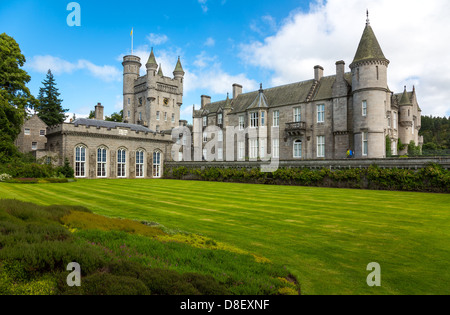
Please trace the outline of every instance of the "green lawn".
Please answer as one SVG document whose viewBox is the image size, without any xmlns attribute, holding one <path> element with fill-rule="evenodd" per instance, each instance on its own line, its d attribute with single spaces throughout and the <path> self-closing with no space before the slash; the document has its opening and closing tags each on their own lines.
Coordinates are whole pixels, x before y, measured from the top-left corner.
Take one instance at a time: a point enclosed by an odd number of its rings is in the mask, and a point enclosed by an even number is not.
<svg viewBox="0 0 450 315">
<path fill-rule="evenodd" d="M 31 185 L 0 183 L 0 198 L 11 198 L 45 205 L 56 204 L 82 205 L 101 215 L 159 222 L 164 226 L 202 234 L 233 245 L 283 264 L 299 279 L 304 294 L 450 294 L 450 195 L 417 193 L 331 189 L 319 188 L 160 180 L 80 180 L 76 183 Z M 381 288 L 369 288 L 365 280 L 370 272 L 365 269 L 370 262 L 378 262 L 381 266 Z"/>
</svg>

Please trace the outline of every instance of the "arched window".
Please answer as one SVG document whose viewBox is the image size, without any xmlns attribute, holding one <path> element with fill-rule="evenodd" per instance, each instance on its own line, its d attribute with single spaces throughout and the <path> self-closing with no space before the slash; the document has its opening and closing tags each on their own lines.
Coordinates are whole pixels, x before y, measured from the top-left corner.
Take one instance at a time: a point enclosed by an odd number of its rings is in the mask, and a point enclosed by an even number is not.
<svg viewBox="0 0 450 315">
<path fill-rule="evenodd" d="M 126 150 L 124 149 L 120 149 L 118 150 L 117 161 L 117 176 L 122 178 L 126 177 Z"/>
<path fill-rule="evenodd" d="M 144 152 L 143 150 L 140 150 L 136 151 L 136 177 L 142 178 L 143 176 L 144 178 Z"/>
<path fill-rule="evenodd" d="M 153 154 L 153 177 L 156 178 L 161 178 L 161 152 L 159 151 L 155 151 Z"/>
<path fill-rule="evenodd" d="M 75 148 L 75 176 L 78 177 L 83 178 L 81 177 L 86 177 L 86 147 L 85 147 L 81 145 Z"/>
<path fill-rule="evenodd" d="M 97 149 L 97 177 L 101 177 L 102 178 L 107 176 L 106 170 L 107 168 L 107 149 L 103 147 Z"/>
<path fill-rule="evenodd" d="M 294 152 L 293 157 L 296 158 L 302 158 L 302 142 L 301 140 L 298 140 L 294 141 Z"/>
</svg>

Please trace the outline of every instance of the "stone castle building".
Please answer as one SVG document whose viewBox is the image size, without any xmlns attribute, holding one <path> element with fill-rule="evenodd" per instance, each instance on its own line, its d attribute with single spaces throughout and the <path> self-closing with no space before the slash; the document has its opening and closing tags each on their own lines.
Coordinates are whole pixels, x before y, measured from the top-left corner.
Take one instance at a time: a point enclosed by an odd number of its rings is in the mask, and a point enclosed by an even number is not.
<svg viewBox="0 0 450 315">
<path fill-rule="evenodd" d="M 345 61 L 336 61 L 336 75 L 324 76 L 324 69 L 320 66 L 315 66 L 313 79 L 268 89 L 242 94 L 242 86 L 234 83 L 232 98 L 212 103 L 209 96 L 201 96 L 201 109 L 193 111 L 194 137 L 194 147 L 203 148 L 201 155 L 204 160 L 218 160 L 237 161 L 263 159 L 268 156 L 282 160 L 311 159 L 345 159 L 348 149 L 353 150 L 355 158 L 385 158 L 388 151 L 386 147 L 387 138 L 391 139 L 391 155 L 405 154 L 406 150 L 397 151 L 399 141 L 404 144 L 409 144 L 412 140 L 417 145 L 422 145 L 423 140 L 419 135 L 421 123 L 421 110 L 418 104 L 415 88 L 410 91 L 405 90 L 401 93 L 393 93 L 388 86 L 388 71 L 389 61 L 384 54 L 368 20 L 349 72 L 345 72 Z M 207 143 L 216 138 L 214 148 Z"/>
<path fill-rule="evenodd" d="M 193 110 L 193 138 L 186 137 L 186 131 L 191 137 L 191 132 L 180 118 L 180 111 L 183 101 L 184 72 L 179 57 L 171 78 L 164 76 L 162 68 L 157 64 L 153 49 L 146 64 L 147 74 L 140 76 L 141 61 L 139 57 L 130 55 L 123 57 L 123 122 L 108 122 L 103 119 L 104 107 L 100 104 L 95 106 L 95 119 L 81 119 L 55 126 L 46 126 L 36 115 L 26 121 L 16 143 L 22 152 L 34 152 L 37 157 L 62 165 L 66 158 L 74 169 L 76 178 L 161 178 L 164 171 L 164 161 L 181 160 L 233 161 L 276 159 L 287 161 L 295 160 L 336 159 L 346 158 L 347 149 L 353 149 L 356 158 L 385 158 L 387 138 L 392 142 L 392 155 L 404 154 L 396 150 L 398 142 L 408 144 L 412 141 L 421 146 L 423 140 L 418 135 L 421 124 L 421 113 L 415 90 L 392 93 L 387 84 L 389 60 L 385 57 L 368 20 L 349 72 L 345 72 L 345 61 L 336 61 L 336 75 L 324 76 L 324 69 L 320 66 L 314 67 L 314 79 L 263 90 L 243 94 L 243 86 L 234 83 L 232 98 L 213 103 L 210 96 L 201 96 L 201 110 Z M 181 126 L 181 134 L 175 128 Z"/>
</svg>

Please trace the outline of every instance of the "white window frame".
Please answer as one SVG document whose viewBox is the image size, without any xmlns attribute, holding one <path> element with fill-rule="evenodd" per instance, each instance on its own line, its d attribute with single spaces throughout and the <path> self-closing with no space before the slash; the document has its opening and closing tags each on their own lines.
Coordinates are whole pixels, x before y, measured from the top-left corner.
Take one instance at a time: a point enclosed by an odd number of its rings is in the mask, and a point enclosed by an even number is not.
<svg viewBox="0 0 450 315">
<path fill-rule="evenodd" d="M 223 123 L 223 115 L 224 114 L 220 113 L 218 115 L 218 125 L 224 124 Z"/>
<path fill-rule="evenodd" d="M 160 111 L 157 111 L 156 114 L 156 120 L 159 121 L 160 119 Z"/>
<path fill-rule="evenodd" d="M 297 107 L 292 111 L 294 111 L 293 116 L 294 114 L 294 122 L 301 122 L 301 107 Z"/>
<path fill-rule="evenodd" d="M 120 178 L 126 178 L 126 173 L 127 165 L 126 160 L 127 162 L 127 153 L 126 149 L 119 149 L 117 152 L 117 177 Z"/>
<path fill-rule="evenodd" d="M 367 102 L 368 101 L 364 100 L 362 102 L 362 115 L 363 117 L 367 117 Z"/>
<path fill-rule="evenodd" d="M 218 161 L 223 161 L 223 149 L 221 148 L 219 148 L 217 149 L 218 153 Z"/>
<path fill-rule="evenodd" d="M 208 123 L 207 116 L 204 116 L 203 119 L 203 127 L 207 127 Z"/>
<path fill-rule="evenodd" d="M 259 112 L 254 112 L 250 113 L 250 128 L 258 128 L 259 126 Z"/>
<path fill-rule="evenodd" d="M 364 156 L 368 156 L 368 134 L 367 132 L 363 132 L 362 135 L 362 155 Z"/>
<path fill-rule="evenodd" d="M 261 127 L 264 127 L 265 125 L 265 118 L 266 114 L 265 116 L 265 111 L 261 111 Z"/>
<path fill-rule="evenodd" d="M 277 110 L 273 112 L 273 127 L 279 127 L 279 122 L 280 112 Z"/>
<path fill-rule="evenodd" d="M 325 106 L 324 104 L 321 104 L 317 105 L 317 122 L 320 123 L 324 123 L 325 121 Z"/>
<path fill-rule="evenodd" d="M 97 149 L 97 177 L 100 178 L 106 178 L 107 176 L 107 149 L 103 147 L 101 147 Z"/>
<path fill-rule="evenodd" d="M 145 177 L 145 154 L 144 150 L 140 150 L 142 149 L 136 151 L 136 176 L 137 178 L 141 178 Z"/>
<path fill-rule="evenodd" d="M 324 158 L 325 156 L 325 136 L 317 136 L 317 157 L 320 158 Z"/>
<path fill-rule="evenodd" d="M 293 146 L 293 158 L 297 159 L 301 159 L 302 157 L 303 142 L 302 141 L 297 139 L 297 140 L 294 141 Z"/>
<path fill-rule="evenodd" d="M 272 140 L 272 158 L 279 158 L 279 139 L 277 138 Z"/>
<path fill-rule="evenodd" d="M 160 151 L 156 151 L 154 152 L 153 153 L 153 178 L 160 178 L 162 177 L 161 170 L 161 166 L 162 154 Z"/>
<path fill-rule="evenodd" d="M 203 133 L 203 141 L 204 143 L 208 142 L 208 135 L 206 131 L 204 132 Z"/>
<path fill-rule="evenodd" d="M 223 142 L 223 131 L 221 130 L 219 130 L 218 135 L 218 142 Z"/>
<path fill-rule="evenodd" d="M 207 158 L 207 149 L 203 149 L 202 156 L 203 154 L 203 159 L 206 160 Z"/>
<path fill-rule="evenodd" d="M 398 127 L 397 120 L 398 122 L 397 116 L 398 118 L 397 114 L 398 116 L 397 112 L 393 112 L 393 127 L 396 131 L 398 128 Z"/>
<path fill-rule="evenodd" d="M 249 142 L 250 146 L 250 150 L 249 155 L 250 155 L 250 159 L 257 159 L 258 157 L 259 150 L 259 146 L 258 139 L 250 139 Z"/>
<path fill-rule="evenodd" d="M 38 149 L 38 142 L 32 142 L 32 146 L 31 147 L 33 151 L 37 151 Z"/>
<path fill-rule="evenodd" d="M 24 131 L 24 135 L 31 135 L 31 131 L 30 128 L 25 128 Z"/>
<path fill-rule="evenodd" d="M 239 118 L 239 130 L 244 130 L 245 128 L 245 117 L 244 115 L 240 115 Z"/>
<path fill-rule="evenodd" d="M 40 136 L 45 136 L 46 134 L 46 130 L 40 130 Z"/>
<path fill-rule="evenodd" d="M 265 159 L 266 143 L 266 139 L 261 139 L 259 142 L 259 157 L 263 159 L 264 157 Z"/>
<path fill-rule="evenodd" d="M 238 144 L 238 159 L 240 160 L 244 160 L 245 158 L 245 142 L 243 141 L 239 141 Z"/>
<path fill-rule="evenodd" d="M 85 146 L 80 145 L 75 148 L 75 177 L 78 178 L 85 178 L 86 176 L 86 160 L 87 150 Z"/>
</svg>

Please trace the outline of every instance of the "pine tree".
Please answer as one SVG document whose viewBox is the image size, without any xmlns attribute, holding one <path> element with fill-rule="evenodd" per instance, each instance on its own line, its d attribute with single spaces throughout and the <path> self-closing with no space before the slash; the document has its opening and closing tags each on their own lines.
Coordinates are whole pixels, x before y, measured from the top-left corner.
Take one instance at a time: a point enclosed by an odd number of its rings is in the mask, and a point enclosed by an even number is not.
<svg viewBox="0 0 450 315">
<path fill-rule="evenodd" d="M 38 109 L 38 116 L 49 126 L 51 126 L 63 123 L 67 117 L 65 114 L 68 110 L 62 108 L 62 100 L 58 98 L 60 94 L 57 89 L 55 79 L 50 69 L 47 74 L 46 79 L 41 83 L 44 85 L 40 90 L 38 98 L 39 102 Z"/>
</svg>

